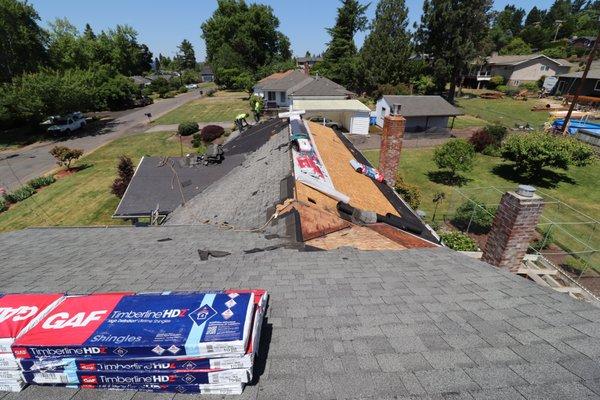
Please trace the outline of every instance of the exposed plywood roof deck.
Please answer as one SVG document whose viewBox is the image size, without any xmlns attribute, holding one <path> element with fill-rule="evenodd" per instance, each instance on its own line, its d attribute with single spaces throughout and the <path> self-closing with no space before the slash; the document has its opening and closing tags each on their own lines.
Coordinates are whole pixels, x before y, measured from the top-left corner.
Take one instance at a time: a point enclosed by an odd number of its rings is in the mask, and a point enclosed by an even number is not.
<svg viewBox="0 0 600 400">
<path fill-rule="evenodd" d="M 341 192 L 350 197 L 350 205 L 359 209 L 374 211 L 385 216 L 388 213 L 399 215 L 393 206 L 370 178 L 355 171 L 350 164 L 350 160 L 355 158 L 345 145 L 330 128 L 312 122 L 308 122 L 316 146 L 337 191 Z M 296 182 L 296 193 L 298 200 L 308 203 L 313 203 L 327 210 L 336 210 L 337 201 L 299 182 Z"/>
</svg>

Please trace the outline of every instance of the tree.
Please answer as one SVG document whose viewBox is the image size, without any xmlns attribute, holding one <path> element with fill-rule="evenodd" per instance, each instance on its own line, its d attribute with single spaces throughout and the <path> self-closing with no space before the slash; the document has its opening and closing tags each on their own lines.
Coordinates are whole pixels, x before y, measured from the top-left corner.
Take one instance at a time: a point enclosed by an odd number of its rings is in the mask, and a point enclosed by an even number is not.
<svg viewBox="0 0 600 400">
<path fill-rule="evenodd" d="M 260 4 L 248 4 L 243 0 L 218 0 L 217 8 L 211 17 L 202 24 L 202 37 L 206 43 L 207 61 L 213 68 L 218 83 L 231 83 L 236 80 L 242 85 L 242 81 L 253 80 L 258 77 L 257 71 L 262 67 L 281 61 L 287 61 L 291 56 L 289 39 L 278 30 L 279 22 L 271 7 Z M 233 75 L 244 75 L 238 79 L 233 79 Z"/>
<path fill-rule="evenodd" d="M 69 171 L 71 163 L 75 160 L 79 159 L 83 154 L 83 150 L 77 149 L 72 149 L 65 146 L 55 146 L 50 150 L 50 154 L 56 159 L 59 166 L 65 166 Z"/>
<path fill-rule="evenodd" d="M 92 54 L 88 53 L 86 46 L 83 45 L 83 42 L 76 27 L 69 22 L 66 18 L 59 18 L 50 24 L 48 47 L 48 52 L 50 63 L 54 68 L 62 70 L 77 68 L 84 69 L 88 68 L 91 63 Z"/>
<path fill-rule="evenodd" d="M 38 25 L 39 17 L 33 6 L 26 2 L 15 0 L 0 0 L 0 82 L 7 81 L 24 72 L 29 72 L 37 70 L 39 66 L 45 63 L 46 59 L 45 45 L 47 36 L 43 29 Z"/>
<path fill-rule="evenodd" d="M 119 162 L 117 168 L 117 176 L 111 186 L 111 193 L 115 195 L 120 198 L 122 198 L 134 174 L 134 166 L 132 161 L 128 156 L 123 155 L 119 158 Z"/>
<path fill-rule="evenodd" d="M 179 61 L 179 65 L 180 69 L 196 69 L 196 59 L 194 49 L 191 43 L 185 38 L 178 47 L 179 52 L 177 56 Z"/>
<path fill-rule="evenodd" d="M 525 22 L 525 26 L 528 26 L 536 24 L 541 23 L 544 18 L 545 14 L 545 11 L 543 11 L 537 8 L 537 6 L 534 6 L 527 15 Z"/>
<path fill-rule="evenodd" d="M 333 27 L 327 29 L 331 39 L 323 56 L 323 62 L 318 66 L 317 71 L 338 83 L 350 88 L 356 88 L 358 85 L 358 62 L 357 51 L 353 36 L 358 32 L 366 29 L 368 21 L 365 15 L 368 4 L 362 5 L 356 0 L 341 0 L 342 5 L 338 8 L 336 22 Z"/>
<path fill-rule="evenodd" d="M 438 168 L 447 170 L 451 173 L 452 177 L 457 177 L 457 171 L 469 172 L 472 169 L 475 156 L 475 150 L 472 144 L 465 140 L 461 139 L 454 139 L 435 149 L 433 159 Z"/>
<path fill-rule="evenodd" d="M 588 145 L 573 138 L 541 132 L 523 134 L 515 134 L 509 135 L 502 145 L 501 152 L 503 158 L 513 162 L 513 169 L 519 174 L 530 179 L 538 179 L 545 168 L 556 168 L 566 170 L 572 165 L 577 166 L 584 166 L 589 164 L 596 158 L 594 150 Z"/>
<path fill-rule="evenodd" d="M 520 37 L 516 37 L 511 40 L 506 46 L 499 50 L 499 54 L 504 55 L 524 55 L 531 54 L 532 50 L 530 46 L 526 43 Z"/>
<path fill-rule="evenodd" d="M 507 5 L 502 11 L 494 13 L 493 23 L 490 32 L 490 40 L 494 45 L 494 49 L 497 50 L 503 47 L 512 39 L 522 31 L 523 27 L 523 20 L 526 11 L 513 5 Z"/>
<path fill-rule="evenodd" d="M 407 29 L 408 23 L 408 11 L 404 0 L 380 0 L 377 7 L 371 30 L 365 41 L 360 53 L 369 83 L 374 86 L 386 83 L 394 85 L 407 81 L 410 76 L 406 75 L 407 70 L 399 67 L 407 64 L 412 51 L 411 36 Z"/>
<path fill-rule="evenodd" d="M 90 24 L 88 23 L 86 23 L 83 35 L 85 39 L 90 40 L 92 41 L 96 39 L 96 36 Z"/>
<path fill-rule="evenodd" d="M 416 35 L 419 50 L 430 57 L 438 91 L 443 91 L 447 83 L 451 84 L 447 97 L 450 102 L 454 102 L 455 89 L 462 71 L 466 70 L 470 62 L 483 52 L 483 48 L 489 25 L 489 12 L 491 8 L 491 0 L 425 0 L 423 6 L 423 14 L 421 18 L 421 23 L 417 30 Z"/>
</svg>

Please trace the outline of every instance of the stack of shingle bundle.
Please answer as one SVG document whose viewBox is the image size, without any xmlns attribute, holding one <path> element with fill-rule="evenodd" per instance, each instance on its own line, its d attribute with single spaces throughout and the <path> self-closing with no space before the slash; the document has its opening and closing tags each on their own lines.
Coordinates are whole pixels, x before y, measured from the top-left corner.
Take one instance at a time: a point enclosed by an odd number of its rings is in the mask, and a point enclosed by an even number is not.
<svg viewBox="0 0 600 400">
<path fill-rule="evenodd" d="M 22 365 L 24 381 L 31 384 L 65 386 L 77 388 L 155 391 L 186 393 L 241 394 L 245 384 L 251 381 L 254 359 L 260 338 L 260 331 L 268 294 L 261 290 L 229 291 L 209 293 L 111 294 L 98 294 L 83 296 L 69 296 L 28 331 L 16 340 L 11 349 Z"/>
<path fill-rule="evenodd" d="M 8 294 L 4 295 L 0 294 L 0 391 L 8 391 L 17 392 L 22 390 L 26 385 L 19 363 L 12 353 L 11 347 L 14 341 L 18 336 L 23 334 L 51 309 L 62 300 L 63 294 Z"/>
</svg>

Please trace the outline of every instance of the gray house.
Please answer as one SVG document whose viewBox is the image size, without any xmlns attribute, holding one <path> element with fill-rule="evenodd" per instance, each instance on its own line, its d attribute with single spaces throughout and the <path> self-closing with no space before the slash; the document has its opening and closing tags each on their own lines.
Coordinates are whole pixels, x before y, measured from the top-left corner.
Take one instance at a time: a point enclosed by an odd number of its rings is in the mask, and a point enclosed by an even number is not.
<svg viewBox="0 0 600 400">
<path fill-rule="evenodd" d="M 570 73 L 558 76 L 558 80 L 556 86 L 555 95 L 565 96 L 566 95 L 574 95 L 580 84 L 583 71 Z M 600 97 L 600 68 L 596 69 L 593 65 L 588 74 L 585 81 L 580 95 L 592 97 Z"/>
<path fill-rule="evenodd" d="M 201 71 L 201 74 L 202 82 L 212 82 L 215 80 L 214 73 L 210 65 L 204 65 Z"/>
<path fill-rule="evenodd" d="M 563 59 L 553 59 L 542 54 L 520 55 L 499 55 L 495 54 L 482 61 L 472 65 L 469 72 L 465 76 L 465 84 L 478 87 L 486 86 L 492 76 L 503 76 L 508 86 L 518 86 L 523 83 L 531 82 L 535 82 L 543 77 L 554 76 L 568 73 L 574 65 Z"/>
<path fill-rule="evenodd" d="M 402 115 L 406 120 L 406 132 L 420 132 L 430 130 L 443 130 L 447 129 L 449 118 L 458 116 L 463 114 L 462 111 L 455 107 L 439 96 L 435 95 L 385 95 L 376 103 L 376 123 L 379 127 L 383 127 L 385 115 Z"/>
</svg>

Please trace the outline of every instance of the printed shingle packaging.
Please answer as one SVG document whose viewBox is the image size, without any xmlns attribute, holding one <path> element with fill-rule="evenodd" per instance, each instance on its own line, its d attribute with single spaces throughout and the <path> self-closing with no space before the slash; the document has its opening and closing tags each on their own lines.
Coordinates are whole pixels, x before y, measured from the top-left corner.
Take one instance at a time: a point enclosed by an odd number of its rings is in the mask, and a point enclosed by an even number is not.
<svg viewBox="0 0 600 400">
<path fill-rule="evenodd" d="M 259 290 L 247 291 L 229 291 L 214 293 L 169 293 L 130 295 L 124 294 L 108 294 L 68 297 L 57 307 L 42 318 L 13 344 L 13 352 L 17 356 L 24 371 L 23 376 L 27 383 L 86 388 L 97 388 L 188 393 L 237 394 L 242 393 L 243 386 L 252 379 L 252 368 L 267 300 L 267 292 Z"/>
<path fill-rule="evenodd" d="M 229 294 L 221 293 L 206 294 L 195 293 L 191 294 L 156 295 L 142 295 L 105 294 L 69 297 L 14 343 L 13 352 L 19 358 L 55 358 L 91 356 L 97 358 L 118 356 L 123 358 L 185 355 L 204 356 L 244 355 L 250 333 L 254 301 L 254 293 Z"/>
<path fill-rule="evenodd" d="M 0 295 L 0 391 L 19 391 L 26 385 L 18 363 L 11 350 L 11 346 L 17 337 L 23 334 L 34 325 L 37 321 L 58 304 L 63 298 L 63 294 L 10 294 Z"/>
</svg>

